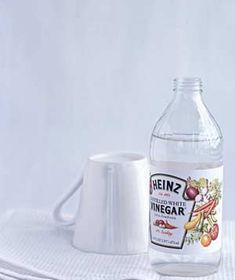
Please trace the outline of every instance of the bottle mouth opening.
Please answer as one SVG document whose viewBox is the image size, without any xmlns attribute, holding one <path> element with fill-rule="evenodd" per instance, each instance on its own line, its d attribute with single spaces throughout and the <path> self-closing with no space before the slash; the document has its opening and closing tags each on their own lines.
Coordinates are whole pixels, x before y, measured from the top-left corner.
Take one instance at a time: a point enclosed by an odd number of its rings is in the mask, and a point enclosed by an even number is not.
<svg viewBox="0 0 235 280">
<path fill-rule="evenodd" d="M 174 90 L 178 90 L 191 91 L 202 91 L 202 82 L 201 78 L 197 77 L 183 77 L 181 78 L 176 78 L 173 80 L 174 86 Z"/>
</svg>

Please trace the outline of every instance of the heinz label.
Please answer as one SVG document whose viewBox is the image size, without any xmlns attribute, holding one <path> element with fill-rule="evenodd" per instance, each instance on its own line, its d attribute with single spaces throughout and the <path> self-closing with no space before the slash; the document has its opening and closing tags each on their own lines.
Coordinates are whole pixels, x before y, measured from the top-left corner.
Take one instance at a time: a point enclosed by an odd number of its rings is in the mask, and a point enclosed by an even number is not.
<svg viewBox="0 0 235 280">
<path fill-rule="evenodd" d="M 219 250 L 221 246 L 221 213 L 222 207 L 221 203 L 222 193 L 222 186 L 223 166 L 211 169 L 193 170 L 162 170 L 156 166 L 152 166 L 150 181 L 150 246 L 156 250 L 166 252 L 178 254 L 185 254 L 211 252 Z"/>
</svg>

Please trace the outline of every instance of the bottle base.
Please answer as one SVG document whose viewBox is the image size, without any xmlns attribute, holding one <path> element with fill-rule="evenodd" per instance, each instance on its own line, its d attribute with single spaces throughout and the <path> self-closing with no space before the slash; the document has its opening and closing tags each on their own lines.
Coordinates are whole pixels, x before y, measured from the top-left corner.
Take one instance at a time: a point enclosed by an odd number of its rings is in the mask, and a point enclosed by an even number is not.
<svg viewBox="0 0 235 280">
<path fill-rule="evenodd" d="M 162 275 L 168 276 L 185 277 L 194 277 L 207 276 L 216 273 L 218 270 L 218 266 L 209 265 L 205 264 L 194 264 L 174 263 L 158 263 L 156 264 L 152 263 L 152 268 L 157 272 Z"/>
</svg>

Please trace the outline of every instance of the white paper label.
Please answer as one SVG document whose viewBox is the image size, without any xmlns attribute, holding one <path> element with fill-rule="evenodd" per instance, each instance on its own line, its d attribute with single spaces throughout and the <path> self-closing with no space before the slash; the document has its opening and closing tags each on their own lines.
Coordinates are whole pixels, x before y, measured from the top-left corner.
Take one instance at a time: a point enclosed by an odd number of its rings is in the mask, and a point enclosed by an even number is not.
<svg viewBox="0 0 235 280">
<path fill-rule="evenodd" d="M 208 169 L 187 170 L 163 168 L 154 164 L 151 169 L 150 188 L 150 247 L 159 251 L 180 254 L 184 254 L 205 253 L 217 251 L 221 248 L 221 232 L 222 192 L 223 170 L 222 166 L 214 168 Z"/>
</svg>

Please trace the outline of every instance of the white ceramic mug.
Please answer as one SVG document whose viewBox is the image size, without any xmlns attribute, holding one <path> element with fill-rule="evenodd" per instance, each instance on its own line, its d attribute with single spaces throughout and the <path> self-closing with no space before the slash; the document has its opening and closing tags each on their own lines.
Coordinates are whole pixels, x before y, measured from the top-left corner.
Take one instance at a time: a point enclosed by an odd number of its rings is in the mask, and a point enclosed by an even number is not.
<svg viewBox="0 0 235 280">
<path fill-rule="evenodd" d="M 76 182 L 69 191 L 57 204 L 53 213 L 54 218 L 59 224 L 68 225 L 75 224 L 73 241 L 73 245 L 79 249 L 84 251 L 107 254 L 135 254 L 147 252 L 148 240 L 148 201 L 149 179 L 149 169 L 146 157 L 133 153 L 108 153 L 89 157 L 83 177 Z M 82 185 L 78 210 L 76 216 L 71 220 L 67 220 L 62 216 L 61 211 L 64 204 L 78 189 Z"/>
</svg>

